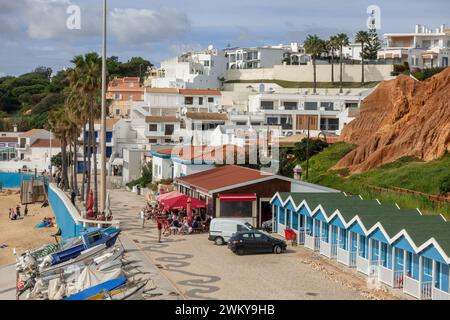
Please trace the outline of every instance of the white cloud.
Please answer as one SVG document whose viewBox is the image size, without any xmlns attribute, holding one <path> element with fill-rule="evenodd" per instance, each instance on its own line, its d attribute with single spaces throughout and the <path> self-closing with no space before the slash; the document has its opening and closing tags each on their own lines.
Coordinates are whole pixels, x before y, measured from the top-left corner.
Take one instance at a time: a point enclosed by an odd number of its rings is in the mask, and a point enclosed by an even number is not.
<svg viewBox="0 0 450 320">
<path fill-rule="evenodd" d="M 0 34 L 7 38 L 13 33 L 16 34 L 24 30 L 29 38 L 39 40 L 71 40 L 92 38 L 100 36 L 102 19 L 99 6 L 89 4 L 81 7 L 81 28 L 77 30 L 69 30 L 66 25 L 68 17 L 67 8 L 71 5 L 76 3 L 69 0 L 15 0 L 14 4 L 0 2 Z M 177 9 L 164 8 L 159 11 L 140 9 L 127 8 L 125 9 L 112 9 L 108 14 L 108 28 L 110 35 L 122 43 L 133 44 L 140 44 L 176 38 L 182 36 L 191 29 L 188 17 Z"/>
<path fill-rule="evenodd" d="M 146 9 L 139 9 L 127 8 L 125 9 L 115 9 L 109 14 L 110 18 L 109 27 L 113 35 L 122 43 L 130 43 L 135 44 L 166 40 L 180 37 L 186 34 L 190 28 L 190 23 L 188 17 L 183 13 L 176 9 L 164 8 L 159 12 Z"/>
</svg>

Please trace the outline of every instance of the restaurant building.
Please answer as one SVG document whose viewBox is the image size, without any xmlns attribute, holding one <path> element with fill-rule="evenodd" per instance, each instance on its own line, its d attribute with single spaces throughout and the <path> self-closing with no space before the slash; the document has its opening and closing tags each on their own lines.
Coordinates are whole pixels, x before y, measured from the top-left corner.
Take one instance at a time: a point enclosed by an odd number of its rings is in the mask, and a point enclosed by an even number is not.
<svg viewBox="0 0 450 320">
<path fill-rule="evenodd" d="M 272 216 L 270 201 L 274 194 L 278 192 L 290 192 L 294 190 L 298 192 L 338 192 L 335 190 L 273 174 L 267 173 L 257 170 L 235 165 L 224 165 L 213 169 L 186 176 L 176 178 L 175 183 L 179 192 L 200 200 L 206 203 L 206 213 L 214 217 L 238 218 L 245 219 L 254 226 L 260 227 L 263 221 L 271 220 Z"/>
</svg>

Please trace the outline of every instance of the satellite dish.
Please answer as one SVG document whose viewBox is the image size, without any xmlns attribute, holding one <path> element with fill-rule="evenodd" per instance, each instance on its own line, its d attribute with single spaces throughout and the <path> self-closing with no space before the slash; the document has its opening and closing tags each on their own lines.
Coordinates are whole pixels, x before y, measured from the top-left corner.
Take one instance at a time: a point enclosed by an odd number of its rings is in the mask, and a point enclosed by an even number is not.
<svg viewBox="0 0 450 320">
<path fill-rule="evenodd" d="M 188 111 L 186 107 L 183 107 L 181 110 L 181 115 L 184 116 L 185 116 Z"/>
</svg>

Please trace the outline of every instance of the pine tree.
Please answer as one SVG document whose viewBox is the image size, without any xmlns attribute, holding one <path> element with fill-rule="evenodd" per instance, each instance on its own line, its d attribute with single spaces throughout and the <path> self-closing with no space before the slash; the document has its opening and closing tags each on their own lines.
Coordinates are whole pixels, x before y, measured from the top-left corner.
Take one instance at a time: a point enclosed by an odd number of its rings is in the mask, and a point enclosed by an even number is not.
<svg viewBox="0 0 450 320">
<path fill-rule="evenodd" d="M 377 32 L 375 28 L 370 28 L 368 32 L 369 37 L 369 41 L 365 44 L 363 52 L 363 58 L 369 60 L 376 60 L 378 51 L 381 49 L 381 42 L 378 36 Z"/>
</svg>

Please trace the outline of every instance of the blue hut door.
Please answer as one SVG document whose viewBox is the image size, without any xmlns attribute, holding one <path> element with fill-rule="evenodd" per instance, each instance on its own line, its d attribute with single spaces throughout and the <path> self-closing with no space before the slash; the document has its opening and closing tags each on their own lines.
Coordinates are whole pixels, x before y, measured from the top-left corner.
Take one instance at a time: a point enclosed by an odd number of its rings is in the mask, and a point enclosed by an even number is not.
<svg viewBox="0 0 450 320">
<path fill-rule="evenodd" d="M 338 227 L 334 225 L 332 225 L 331 234 L 331 256 L 332 258 L 336 258 L 337 256 L 338 238 Z"/>
<path fill-rule="evenodd" d="M 355 267 L 356 263 L 357 246 L 357 242 L 358 238 L 356 233 L 352 232 L 350 232 L 351 241 L 350 256 L 350 265 Z"/>
<path fill-rule="evenodd" d="M 286 227 L 290 229 L 291 227 L 291 212 L 290 210 L 286 210 Z"/>
<path fill-rule="evenodd" d="M 372 250 L 371 255 L 372 253 L 371 259 L 372 263 L 378 264 L 379 256 L 379 241 L 371 239 L 372 243 Z"/>
</svg>

